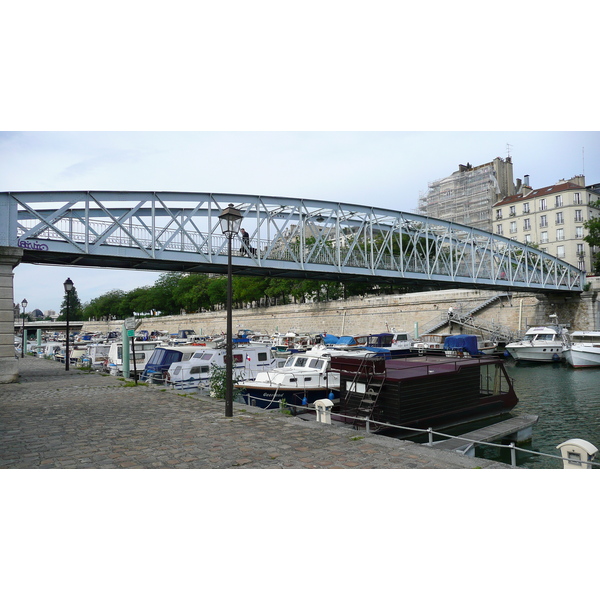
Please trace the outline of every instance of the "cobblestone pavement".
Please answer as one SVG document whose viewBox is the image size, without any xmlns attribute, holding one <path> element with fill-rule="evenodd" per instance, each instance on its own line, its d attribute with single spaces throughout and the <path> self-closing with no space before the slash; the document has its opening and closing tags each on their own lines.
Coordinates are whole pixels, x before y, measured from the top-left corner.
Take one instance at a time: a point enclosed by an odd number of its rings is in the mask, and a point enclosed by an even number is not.
<svg viewBox="0 0 600 600">
<path fill-rule="evenodd" d="M 233 418 L 224 418 L 224 402 L 192 393 L 184 393 L 155 386 L 138 386 L 111 376 L 84 372 L 74 368 L 66 372 L 63 364 L 52 361 L 27 357 L 19 361 L 21 376 L 20 383 L 0 385 L 0 468 L 27 469 L 49 468 L 218 469 L 238 468 L 247 469 L 402 469 L 511 468 L 506 465 L 482 459 L 464 457 L 455 453 L 339 427 L 304 421 L 298 418 L 235 403 Z"/>
</svg>

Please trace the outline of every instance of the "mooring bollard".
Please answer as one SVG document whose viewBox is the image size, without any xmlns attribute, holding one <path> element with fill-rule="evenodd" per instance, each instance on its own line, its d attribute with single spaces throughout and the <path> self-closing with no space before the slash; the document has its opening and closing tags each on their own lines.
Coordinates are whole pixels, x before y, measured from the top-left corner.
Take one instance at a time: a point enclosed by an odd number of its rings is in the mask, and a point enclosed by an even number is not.
<svg viewBox="0 0 600 600">
<path fill-rule="evenodd" d="M 331 424 L 331 407 L 333 406 L 333 402 L 328 399 L 321 399 L 314 402 L 314 404 L 316 411 L 316 421 L 327 424 Z"/>
</svg>

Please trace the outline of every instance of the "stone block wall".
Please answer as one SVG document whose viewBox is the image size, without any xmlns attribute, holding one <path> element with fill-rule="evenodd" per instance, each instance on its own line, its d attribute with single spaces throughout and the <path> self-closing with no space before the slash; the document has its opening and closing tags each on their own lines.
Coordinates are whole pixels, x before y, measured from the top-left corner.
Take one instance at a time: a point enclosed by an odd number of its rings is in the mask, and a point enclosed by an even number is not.
<svg viewBox="0 0 600 600">
<path fill-rule="evenodd" d="M 336 335 L 355 335 L 383 332 L 389 330 L 406 331 L 414 337 L 432 325 L 446 318 L 449 306 L 463 313 L 480 305 L 498 293 L 492 291 L 459 289 L 387 296 L 371 296 L 319 303 L 293 304 L 233 311 L 233 330 L 245 328 L 269 334 L 291 331 L 304 332 L 326 332 Z M 479 313 L 476 317 L 516 330 L 550 322 L 550 315 L 556 313 L 561 323 L 569 323 L 572 329 L 579 325 L 589 325 L 593 319 L 592 297 L 583 295 L 581 301 L 575 296 L 566 299 L 561 296 L 554 297 L 524 292 L 513 294 L 511 298 L 497 301 Z M 198 334 L 209 335 L 221 334 L 226 328 L 226 311 L 219 311 L 143 319 L 141 328 L 149 330 L 157 329 L 175 333 L 180 329 L 194 329 Z M 89 331 L 121 330 L 122 321 L 106 322 L 89 322 Z"/>
</svg>

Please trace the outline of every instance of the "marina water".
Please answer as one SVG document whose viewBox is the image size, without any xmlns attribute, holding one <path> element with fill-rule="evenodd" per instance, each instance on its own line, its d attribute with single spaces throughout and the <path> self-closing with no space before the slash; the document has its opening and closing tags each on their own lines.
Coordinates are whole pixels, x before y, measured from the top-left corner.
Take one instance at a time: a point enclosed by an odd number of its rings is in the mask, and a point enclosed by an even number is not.
<svg viewBox="0 0 600 600">
<path fill-rule="evenodd" d="M 600 369 L 595 368 L 583 369 L 575 369 L 563 362 L 555 363 L 538 363 L 516 362 L 510 358 L 504 362 L 508 373 L 513 380 L 519 403 L 511 412 L 512 417 L 522 414 L 533 414 L 539 416 L 539 421 L 533 428 L 532 441 L 520 446 L 526 449 L 553 455 L 561 455 L 556 446 L 569 439 L 576 438 L 584 439 L 600 449 Z M 523 468 L 546 469 L 562 469 L 564 464 L 559 460 L 517 452 L 517 466 Z M 477 456 L 510 463 L 510 452 L 492 448 L 477 449 Z M 600 462 L 600 451 L 595 457 L 594 462 Z"/>
</svg>

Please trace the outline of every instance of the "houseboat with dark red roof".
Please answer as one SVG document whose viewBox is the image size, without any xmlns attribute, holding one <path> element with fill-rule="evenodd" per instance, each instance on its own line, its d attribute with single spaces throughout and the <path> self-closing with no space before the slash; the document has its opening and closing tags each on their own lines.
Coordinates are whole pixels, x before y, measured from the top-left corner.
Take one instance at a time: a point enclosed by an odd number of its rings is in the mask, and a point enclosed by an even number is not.
<svg viewBox="0 0 600 600">
<path fill-rule="evenodd" d="M 377 356 L 355 357 L 335 357 L 331 358 L 331 369 L 340 373 L 340 402 L 335 409 L 342 421 L 355 424 L 363 424 L 366 417 L 380 423 L 418 428 L 440 427 L 468 422 L 509 412 L 519 402 L 512 383 L 500 359 L 489 356 L 462 358 L 452 358 L 436 356 L 417 356 L 385 360 Z"/>
</svg>

